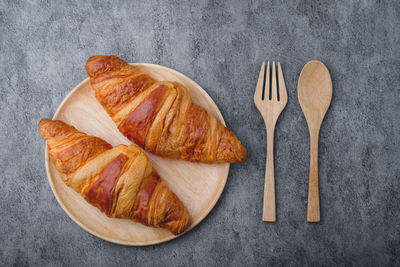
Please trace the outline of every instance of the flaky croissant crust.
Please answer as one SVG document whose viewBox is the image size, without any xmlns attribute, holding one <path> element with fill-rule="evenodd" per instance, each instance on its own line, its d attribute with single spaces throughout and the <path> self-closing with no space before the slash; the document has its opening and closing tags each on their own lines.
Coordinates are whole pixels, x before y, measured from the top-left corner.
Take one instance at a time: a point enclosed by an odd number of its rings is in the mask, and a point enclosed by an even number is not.
<svg viewBox="0 0 400 267">
<path fill-rule="evenodd" d="M 165 184 L 155 170 L 147 157 L 139 147 L 135 145 L 126 146 L 120 145 L 113 148 L 106 142 L 99 138 L 87 135 L 60 121 L 43 119 L 39 124 L 39 131 L 47 142 L 49 155 L 57 170 L 61 173 L 66 184 L 71 187 L 93 205 L 105 213 L 108 217 L 129 219 L 149 226 L 166 228 L 176 235 L 182 233 L 189 225 L 189 216 L 183 204 L 179 199 Z"/>
<path fill-rule="evenodd" d="M 141 72 L 137 69 L 115 56 L 93 56 L 87 61 L 86 69 L 89 76 L 91 85 L 97 99 L 102 105 L 116 124 L 119 130 L 129 139 L 146 150 L 165 157 L 176 158 L 190 161 L 210 163 L 225 162 L 240 162 L 246 159 L 246 150 L 242 143 L 238 140 L 234 133 L 221 124 L 203 108 L 193 103 L 191 98 L 186 88 L 177 82 L 157 81 L 150 76 Z"/>
</svg>

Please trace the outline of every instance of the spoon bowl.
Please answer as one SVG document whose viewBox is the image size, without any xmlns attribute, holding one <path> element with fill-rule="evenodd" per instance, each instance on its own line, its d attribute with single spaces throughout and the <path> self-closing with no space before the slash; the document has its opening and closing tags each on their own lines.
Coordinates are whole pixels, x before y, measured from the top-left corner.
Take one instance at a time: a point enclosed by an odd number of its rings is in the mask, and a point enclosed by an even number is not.
<svg viewBox="0 0 400 267">
<path fill-rule="evenodd" d="M 330 74 L 325 65 L 321 61 L 313 60 L 307 63 L 303 68 L 300 75 L 298 83 L 298 98 L 309 127 L 314 127 L 318 126 L 318 129 L 330 105 L 332 96 L 332 82 Z"/>
</svg>

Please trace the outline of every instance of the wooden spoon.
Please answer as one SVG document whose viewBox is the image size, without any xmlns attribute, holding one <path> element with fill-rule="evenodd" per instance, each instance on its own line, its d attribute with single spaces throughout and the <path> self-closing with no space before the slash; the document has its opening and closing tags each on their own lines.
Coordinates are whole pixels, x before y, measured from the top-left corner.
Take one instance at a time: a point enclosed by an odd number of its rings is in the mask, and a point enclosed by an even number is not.
<svg viewBox="0 0 400 267">
<path fill-rule="evenodd" d="M 319 193 L 318 176 L 318 140 L 320 127 L 327 110 L 330 104 L 332 96 L 332 82 L 330 74 L 325 65 L 321 61 L 313 60 L 307 63 L 302 70 L 298 82 L 298 98 L 309 128 L 310 138 L 310 161 L 308 198 L 307 221 L 310 222 L 320 222 L 320 217 Z"/>
</svg>

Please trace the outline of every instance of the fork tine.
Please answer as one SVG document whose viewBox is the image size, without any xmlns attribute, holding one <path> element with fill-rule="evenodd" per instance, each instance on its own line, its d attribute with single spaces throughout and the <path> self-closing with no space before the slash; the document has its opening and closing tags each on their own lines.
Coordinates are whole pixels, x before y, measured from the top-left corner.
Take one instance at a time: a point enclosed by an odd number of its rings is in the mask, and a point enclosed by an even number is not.
<svg viewBox="0 0 400 267">
<path fill-rule="evenodd" d="M 280 101 L 288 102 L 287 101 L 287 92 L 286 88 L 283 74 L 280 62 L 278 62 L 278 75 L 279 91 Z"/>
<path fill-rule="evenodd" d="M 271 98 L 269 99 L 277 101 L 277 87 L 276 72 L 275 61 L 273 61 L 272 70 L 272 79 Z"/>
<path fill-rule="evenodd" d="M 254 96 L 254 100 L 256 101 L 260 101 L 262 100 L 263 86 L 264 79 L 265 67 L 265 63 L 263 60 L 261 67 L 258 79 Z"/>
<path fill-rule="evenodd" d="M 267 64 L 266 77 L 264 89 L 264 99 L 267 99 L 268 100 L 270 96 L 270 62 L 269 60 Z"/>
</svg>

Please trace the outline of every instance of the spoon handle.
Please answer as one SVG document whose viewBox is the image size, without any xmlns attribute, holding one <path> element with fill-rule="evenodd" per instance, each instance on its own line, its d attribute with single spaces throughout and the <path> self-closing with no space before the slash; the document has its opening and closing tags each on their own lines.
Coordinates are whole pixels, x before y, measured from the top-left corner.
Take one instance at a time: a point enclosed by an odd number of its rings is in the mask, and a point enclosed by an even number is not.
<svg viewBox="0 0 400 267">
<path fill-rule="evenodd" d="M 320 222 L 320 213 L 319 192 L 318 169 L 318 143 L 319 131 L 310 132 L 310 158 L 309 181 L 308 197 L 307 222 Z"/>
<path fill-rule="evenodd" d="M 270 127 L 267 127 L 267 156 L 266 161 L 265 184 L 264 188 L 263 211 L 263 221 L 268 222 L 276 222 L 276 213 L 275 192 L 274 169 L 274 132 L 275 128 L 274 125 L 270 125 Z"/>
</svg>

